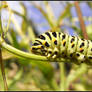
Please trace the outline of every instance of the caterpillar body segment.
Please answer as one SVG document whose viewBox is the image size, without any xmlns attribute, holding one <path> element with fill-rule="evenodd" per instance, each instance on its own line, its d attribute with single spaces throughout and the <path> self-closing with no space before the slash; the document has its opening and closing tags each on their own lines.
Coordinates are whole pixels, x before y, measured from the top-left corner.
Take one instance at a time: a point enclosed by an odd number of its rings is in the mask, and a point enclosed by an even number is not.
<svg viewBox="0 0 92 92">
<path fill-rule="evenodd" d="M 89 40 L 82 39 L 78 37 L 72 36 L 70 36 L 61 32 L 46 32 L 44 33 L 37 38 L 32 46 L 31 50 L 33 53 L 45 56 L 52 61 L 62 60 L 60 59 L 63 58 L 64 58 L 73 60 L 79 63 L 85 62 L 86 63 L 88 61 L 92 61 L 92 42 Z"/>
</svg>

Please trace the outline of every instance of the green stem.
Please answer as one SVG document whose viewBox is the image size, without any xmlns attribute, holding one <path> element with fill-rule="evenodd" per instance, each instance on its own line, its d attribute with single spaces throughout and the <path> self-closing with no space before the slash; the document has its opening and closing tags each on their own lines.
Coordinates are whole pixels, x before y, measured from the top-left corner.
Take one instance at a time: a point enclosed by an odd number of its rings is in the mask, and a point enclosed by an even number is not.
<svg viewBox="0 0 92 92">
<path fill-rule="evenodd" d="M 62 22 L 63 19 L 68 16 L 69 12 L 70 12 L 71 4 L 68 4 L 65 8 L 63 12 L 62 11 L 57 21 L 58 26 L 60 26 Z"/>
<path fill-rule="evenodd" d="M 60 82 L 61 80 L 60 85 L 60 91 L 65 91 L 66 90 L 65 86 L 66 86 L 65 82 L 66 84 L 65 79 L 65 73 L 64 62 L 63 62 L 61 63 L 60 64 L 60 78 L 61 78 Z"/>
<path fill-rule="evenodd" d="M 4 87 L 5 91 L 8 91 L 8 87 L 6 79 L 4 66 L 2 58 L 2 52 L 0 47 L 0 63 L 2 75 L 4 83 Z"/>
<path fill-rule="evenodd" d="M 2 58 L 2 50 L 0 45 L 0 65 L 2 74 L 4 85 L 4 90 L 7 91 L 8 91 L 8 87 L 5 74 L 5 70 Z M 1 10 L 0 12 L 0 30 L 2 38 L 4 35 L 3 36 L 3 32 L 2 29 L 3 31 L 2 27 L 1 16 Z M 3 6 L 1 2 L 0 4 L 0 7 Z"/>
<path fill-rule="evenodd" d="M 47 61 L 47 58 L 44 56 L 37 55 L 25 52 L 17 49 L 9 45 L 3 41 L 2 43 L 2 40 L 4 39 L 0 38 L 1 40 L 1 44 L 2 48 L 3 48 L 14 54 L 24 58 L 37 60 L 46 61 Z"/>
<path fill-rule="evenodd" d="M 53 14 L 52 8 L 51 7 L 48 1 L 44 1 L 44 3 L 47 15 L 48 15 L 50 21 L 52 22 L 53 26 L 53 27 L 57 26 L 55 18 Z"/>
<path fill-rule="evenodd" d="M 54 24 L 52 20 L 50 19 L 48 14 L 42 9 L 43 8 L 33 2 L 31 2 L 34 6 L 35 7 L 39 10 L 46 19 L 51 27 L 52 28 L 54 28 Z"/>
<path fill-rule="evenodd" d="M 50 83 L 55 91 L 59 91 L 59 87 L 55 79 L 52 79 L 50 82 Z"/>
</svg>

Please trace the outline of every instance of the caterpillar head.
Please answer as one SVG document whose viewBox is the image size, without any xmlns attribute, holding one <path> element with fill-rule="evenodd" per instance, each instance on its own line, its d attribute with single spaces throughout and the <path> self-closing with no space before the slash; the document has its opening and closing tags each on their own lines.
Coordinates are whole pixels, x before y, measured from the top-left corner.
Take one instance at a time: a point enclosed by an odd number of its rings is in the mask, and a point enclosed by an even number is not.
<svg viewBox="0 0 92 92">
<path fill-rule="evenodd" d="M 46 51 L 43 45 L 39 42 L 37 41 L 39 40 L 35 40 L 35 41 L 31 48 L 31 52 L 38 55 L 45 55 L 46 53 Z"/>
</svg>

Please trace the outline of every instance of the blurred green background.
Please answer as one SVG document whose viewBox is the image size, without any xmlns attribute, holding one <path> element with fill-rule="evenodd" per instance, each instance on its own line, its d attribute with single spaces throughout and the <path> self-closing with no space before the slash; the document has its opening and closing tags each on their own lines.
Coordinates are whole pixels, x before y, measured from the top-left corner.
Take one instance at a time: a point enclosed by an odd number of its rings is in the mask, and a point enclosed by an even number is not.
<svg viewBox="0 0 92 92">
<path fill-rule="evenodd" d="M 30 49 L 32 44 L 37 36 L 51 29 L 55 30 L 59 30 L 70 35 L 72 35 L 79 36 L 83 38 L 83 35 L 81 30 L 79 21 L 75 7 L 74 2 L 75 1 L 0 1 L 0 11 L 1 17 L 2 27 L 5 37 L 5 41 L 12 46 L 22 51 L 31 53 Z M 49 62 L 30 60 L 22 58 L 18 58 L 13 54 L 2 48 L 3 52 L 3 60 L 5 68 L 6 77 L 9 90 L 17 91 L 18 90 L 22 91 L 27 90 L 34 91 L 55 90 L 53 91 L 60 90 L 75 90 L 77 91 L 82 90 L 80 91 L 92 90 L 92 68 L 87 65 L 84 64 L 80 65 L 72 64 L 74 63 Z M 92 40 L 92 2 L 83 1 L 79 2 L 79 3 L 85 24 L 87 33 L 90 40 Z M 3 84 L 4 85 L 1 72 L 0 70 L 0 91 L 5 89 L 4 88 Z M 2 33 L 1 29 L 0 31 L 0 35 Z"/>
</svg>

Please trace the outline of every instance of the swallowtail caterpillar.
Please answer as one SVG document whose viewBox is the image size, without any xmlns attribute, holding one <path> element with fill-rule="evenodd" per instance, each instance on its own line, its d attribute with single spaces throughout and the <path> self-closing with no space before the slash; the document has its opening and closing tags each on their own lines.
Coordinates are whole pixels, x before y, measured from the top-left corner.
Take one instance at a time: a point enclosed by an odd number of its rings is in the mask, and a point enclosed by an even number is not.
<svg viewBox="0 0 92 92">
<path fill-rule="evenodd" d="M 92 42 L 91 40 L 81 39 L 80 37 L 70 36 L 67 34 L 65 34 L 61 32 L 46 32 L 44 33 L 37 38 L 31 48 L 31 51 L 35 54 L 37 54 L 45 56 L 52 61 L 56 61 L 60 59 L 60 58 L 64 58 L 73 60 L 79 63 L 79 64 L 84 62 L 85 63 L 92 62 Z"/>
</svg>

